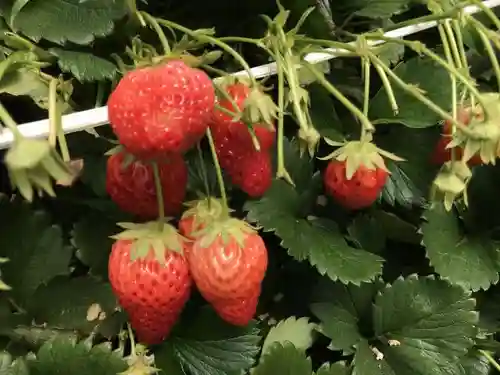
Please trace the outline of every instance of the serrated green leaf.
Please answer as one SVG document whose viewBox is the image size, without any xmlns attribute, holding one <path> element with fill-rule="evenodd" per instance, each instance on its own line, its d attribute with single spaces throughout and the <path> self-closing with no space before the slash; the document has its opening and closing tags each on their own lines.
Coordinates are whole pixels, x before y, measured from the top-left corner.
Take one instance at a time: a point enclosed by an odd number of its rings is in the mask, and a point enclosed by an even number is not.
<svg viewBox="0 0 500 375">
<path fill-rule="evenodd" d="M 403 44 L 397 43 L 388 42 L 377 48 L 377 55 L 387 66 L 391 66 L 396 64 L 400 62 L 404 55 L 405 51 L 405 47 Z"/>
<path fill-rule="evenodd" d="M 491 368 L 490 364 L 487 358 L 483 355 L 473 350 L 466 355 L 466 356 L 461 359 L 461 363 L 465 370 L 465 374 L 470 375 L 486 375 L 490 374 Z"/>
<path fill-rule="evenodd" d="M 348 375 L 349 371 L 344 362 L 337 362 L 333 364 L 325 363 L 316 371 L 316 375 Z"/>
<path fill-rule="evenodd" d="M 499 281 L 500 261 L 500 249 L 490 238 L 484 237 L 465 236 L 461 231 L 459 221 L 454 212 L 447 212 L 442 205 L 437 204 L 432 208 L 426 210 L 424 214 L 425 221 L 422 225 L 423 240 L 430 263 L 441 277 L 453 283 L 475 291 L 488 288 Z"/>
<path fill-rule="evenodd" d="M 311 221 L 302 218 L 298 215 L 300 200 L 296 190 L 284 181 L 276 180 L 260 200 L 247 201 L 244 208 L 248 213 L 247 217 L 249 221 L 259 223 L 267 232 L 273 232 L 282 240 L 282 244 L 291 256 L 300 261 L 308 260 L 317 269 L 320 274 L 327 274 L 331 279 L 358 284 L 372 279 L 381 273 L 383 259 L 366 251 L 350 247 L 347 243 L 334 222 L 324 219 L 319 219 Z"/>
<path fill-rule="evenodd" d="M 279 343 L 284 344 L 287 342 L 293 344 L 296 349 L 305 351 L 310 348 L 314 340 L 314 331 L 316 324 L 309 322 L 309 319 L 304 317 L 298 319 L 293 316 L 280 321 L 270 329 L 262 346 L 262 355 L 263 355 L 269 352 L 271 347 L 274 343 Z"/>
<path fill-rule="evenodd" d="M 115 241 L 109 237 L 121 231 L 115 222 L 105 216 L 96 213 L 83 218 L 75 224 L 72 233 L 72 243 L 77 249 L 76 255 L 83 263 L 90 267 L 92 274 L 107 279 L 108 271 L 108 260 L 112 245 Z"/>
<path fill-rule="evenodd" d="M 256 329 L 251 325 L 247 327 L 235 327 L 224 322 L 217 316 L 213 310 L 207 308 L 198 312 L 196 316 L 181 323 L 155 353 L 155 366 L 170 375 L 183 375 L 187 369 L 191 375 L 218 375 L 239 374 L 252 366 L 259 351 L 258 343 L 261 339 Z"/>
<path fill-rule="evenodd" d="M 373 319 L 375 336 L 390 344 L 376 347 L 384 355 L 384 359 L 397 375 L 424 374 L 441 374 L 452 375 L 464 374 L 463 369 L 459 361 L 472 347 L 477 333 L 478 314 L 475 310 L 475 300 L 470 298 L 470 293 L 459 287 L 431 277 L 419 278 L 414 275 L 404 279 L 400 278 L 380 292 L 375 301 Z"/>
<path fill-rule="evenodd" d="M 359 247 L 376 254 L 381 254 L 385 248 L 387 239 L 382 223 L 378 221 L 376 217 L 367 215 L 359 215 L 352 221 L 347 230 L 351 241 L 354 241 Z"/>
<path fill-rule="evenodd" d="M 376 294 L 381 285 L 378 282 L 369 284 L 365 283 L 360 286 L 346 285 L 339 283 L 334 283 L 328 280 L 323 280 L 317 287 L 315 291 L 315 302 L 311 306 L 311 310 L 321 323 L 321 332 L 332 340 L 332 347 L 338 350 L 349 352 L 359 343 L 365 339 L 360 331 L 370 331 L 370 324 L 372 312 L 372 304 Z M 362 329 L 364 324 L 366 329 Z"/>
<path fill-rule="evenodd" d="M 303 351 L 296 348 L 290 343 L 285 344 L 275 343 L 266 354 L 262 357 L 258 366 L 253 369 L 253 375 L 273 375 L 277 374 L 298 375 L 312 375 L 312 366 L 310 358 L 307 357 Z"/>
<path fill-rule="evenodd" d="M 94 41 L 95 37 L 101 37 L 109 35 L 114 27 L 114 21 L 126 16 L 126 7 L 124 2 L 112 0 L 90 0 L 82 3 L 78 0 L 54 0 L 50 1 L 32 1 L 24 6 L 15 18 L 12 26 L 37 42 L 42 38 L 58 44 L 63 44 L 68 41 L 78 44 L 87 45 Z"/>
<path fill-rule="evenodd" d="M 395 115 L 390 105 L 385 88 L 383 86 L 373 98 L 370 103 L 370 117 L 376 123 L 400 123 L 411 128 L 423 128 L 433 126 L 441 119 L 423 103 L 393 84 L 392 86 L 399 108 L 399 113 Z M 443 68 L 429 58 L 414 57 L 396 66 L 393 71 L 397 75 L 404 81 L 409 84 L 417 85 L 419 89 L 424 91 L 426 96 L 436 104 L 446 110 L 451 110 L 451 87 L 449 73 Z"/>
<path fill-rule="evenodd" d="M 363 4 L 363 8 L 355 12 L 356 15 L 365 17 L 374 18 L 388 18 L 394 15 L 402 12 L 408 8 L 412 1 L 413 0 L 364 0 L 360 1 L 356 1 Z"/>
<path fill-rule="evenodd" d="M 75 278 L 59 277 L 54 279 L 46 285 L 39 288 L 30 301 L 29 306 L 29 311 L 33 313 L 34 321 L 38 324 L 46 324 L 51 327 L 74 330 L 89 334 L 104 320 L 106 316 L 110 315 L 118 306 L 110 285 L 97 280 L 91 277 L 83 277 Z"/>
<path fill-rule="evenodd" d="M 60 275 L 65 275 L 69 273 L 69 264 L 72 254 L 71 249 L 64 246 L 61 228 L 51 224 L 46 214 L 40 211 L 34 211 L 27 203 L 12 203 L 2 199 L 0 203 L 0 237 L 2 241 L 0 248 L 0 256 L 9 258 L 9 262 L 2 265 L 2 279 L 13 288 L 9 293 L 21 307 L 25 305 L 39 286 L 48 282 L 54 277 Z"/>
<path fill-rule="evenodd" d="M 377 359 L 376 354 L 373 350 L 369 345 L 367 341 L 361 341 L 358 346 L 356 353 L 354 357 L 352 366 L 353 368 L 352 375 L 363 375 L 367 374 L 374 375 L 397 375 L 410 374 L 414 375 L 417 373 L 395 373 L 386 361 Z"/>
<path fill-rule="evenodd" d="M 37 353 L 35 359 L 28 362 L 31 375 L 63 374 L 82 375 L 115 375 L 126 370 L 128 366 L 123 358 L 117 353 L 111 351 L 106 343 L 91 347 L 87 343 L 83 342 L 75 343 L 75 341 L 67 338 L 57 338 L 44 344 Z"/>
<path fill-rule="evenodd" d="M 12 23 L 17 15 L 22 9 L 25 5 L 26 6 L 29 1 L 32 1 L 30 0 L 14 0 L 10 13 L 10 18 L 9 22 Z"/>
<path fill-rule="evenodd" d="M 116 65 L 112 62 L 96 56 L 90 53 L 71 51 L 55 48 L 53 48 L 48 51 L 58 57 L 58 65 L 62 71 L 72 73 L 80 82 L 91 81 L 99 81 L 107 79 L 111 80 L 115 78 L 118 72 Z"/>
</svg>

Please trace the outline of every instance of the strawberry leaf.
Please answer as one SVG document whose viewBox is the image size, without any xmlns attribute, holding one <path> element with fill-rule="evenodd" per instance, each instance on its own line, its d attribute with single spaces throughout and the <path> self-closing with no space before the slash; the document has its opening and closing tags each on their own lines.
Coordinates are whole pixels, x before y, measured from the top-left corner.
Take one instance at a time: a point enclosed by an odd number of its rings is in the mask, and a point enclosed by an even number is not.
<svg viewBox="0 0 500 375">
<path fill-rule="evenodd" d="M 58 57 L 58 64 L 61 70 L 65 72 L 69 72 L 81 82 L 90 81 L 99 81 L 107 79 L 110 80 L 114 78 L 118 72 L 118 70 L 115 64 L 102 58 L 89 53 L 64 50 L 57 48 L 53 48 L 48 51 Z"/>
<path fill-rule="evenodd" d="M 29 301 L 39 286 L 48 282 L 55 276 L 69 274 L 69 264 L 72 254 L 71 250 L 63 245 L 63 240 L 61 228 L 51 224 L 48 217 L 43 211 L 33 211 L 27 203 L 12 203 L 5 200 L 0 200 L 0 237 L 2 241 L 0 248 L 0 257 L 8 258 L 9 262 L 2 264 L 2 280 L 13 289 L 8 292 L 18 305 L 25 306 Z"/>
<path fill-rule="evenodd" d="M 404 11 L 408 8 L 412 1 L 413 0 L 379 0 L 375 1 L 369 0 L 358 0 L 354 2 L 362 6 L 362 8 L 354 13 L 358 16 L 373 18 L 388 18 L 395 14 L 398 14 Z"/>
<path fill-rule="evenodd" d="M 251 367 L 259 351 L 258 343 L 262 339 L 258 334 L 258 330 L 251 325 L 247 327 L 236 327 L 223 322 L 209 307 L 197 312 L 194 318 L 188 318 L 175 328 L 171 335 L 159 348 L 155 354 L 156 367 L 162 370 L 165 374 L 174 375 L 183 375 L 187 371 L 192 375 L 217 375 L 240 374 Z"/>
<path fill-rule="evenodd" d="M 276 343 L 284 344 L 288 342 L 294 345 L 298 350 L 302 350 L 304 351 L 308 349 L 312 346 L 314 339 L 314 330 L 316 326 L 314 323 L 309 322 L 309 319 L 304 317 L 298 319 L 293 316 L 280 321 L 270 329 L 262 346 L 262 355 L 268 353 L 273 345 Z"/>
<path fill-rule="evenodd" d="M 489 288 L 491 284 L 495 284 L 499 281 L 500 261 L 500 250 L 498 245 L 489 238 L 477 236 L 465 236 L 461 233 L 459 220 L 453 212 L 446 212 L 443 206 L 437 204 L 423 214 L 426 220 L 422 225 L 423 241 L 431 264 L 439 275 L 450 282 L 475 291 Z"/>
<path fill-rule="evenodd" d="M 36 359 L 28 361 L 29 371 L 30 375 L 63 374 L 82 375 L 86 374 L 101 375 L 115 375 L 127 369 L 127 365 L 123 358 L 116 352 L 112 352 L 106 343 L 92 347 L 87 343 L 83 341 L 78 343 L 74 340 L 67 338 L 57 338 L 44 344 L 39 350 L 36 355 Z"/>
<path fill-rule="evenodd" d="M 281 344 L 280 342 L 273 344 L 268 353 L 262 357 L 258 366 L 253 369 L 253 375 L 272 375 L 277 374 L 300 375 L 312 375 L 312 366 L 311 359 L 306 357 L 305 353 L 303 351 L 296 348 L 290 343 Z"/>
<path fill-rule="evenodd" d="M 393 84 L 392 86 L 399 108 L 399 113 L 395 115 L 389 102 L 386 90 L 383 85 L 372 99 L 370 105 L 370 118 L 374 120 L 374 123 L 400 123 L 411 128 L 423 128 L 433 126 L 440 120 L 439 116 L 420 101 Z M 436 104 L 446 110 L 451 109 L 451 87 L 449 74 L 447 70 L 438 65 L 432 60 L 427 58 L 415 57 L 404 62 L 398 65 L 394 68 L 394 73 L 407 83 L 417 85 L 419 89 L 424 91 L 426 96 Z"/>
<path fill-rule="evenodd" d="M 20 31 L 37 42 L 42 38 L 62 45 L 67 41 L 83 45 L 87 45 L 94 41 L 95 37 L 101 37 L 109 35 L 113 31 L 114 21 L 126 16 L 126 7 L 123 1 L 107 0 L 89 0 L 85 2 L 60 0 L 49 1 L 31 1 L 22 8 L 16 16 L 12 26 L 16 31 Z"/>
<path fill-rule="evenodd" d="M 244 208 L 248 211 L 247 220 L 257 223 L 266 231 L 275 233 L 282 241 L 282 246 L 286 248 L 291 256 L 300 261 L 308 260 L 311 265 L 315 266 L 320 274 L 326 274 L 333 280 L 339 280 L 346 283 L 351 282 L 357 284 L 361 282 L 371 280 L 381 273 L 383 259 L 378 256 L 363 250 L 350 247 L 334 222 L 326 219 L 309 220 L 300 216 L 300 197 L 296 190 L 284 181 L 277 180 L 260 200 L 247 201 Z"/>
<path fill-rule="evenodd" d="M 89 267 L 93 275 L 107 279 L 108 269 L 108 260 L 112 245 L 114 241 L 109 237 L 121 231 L 114 222 L 103 215 L 94 213 L 88 216 L 84 217 L 74 225 L 72 233 L 72 245 L 77 248 L 76 255 L 83 263 Z"/>
<path fill-rule="evenodd" d="M 44 324 L 62 329 L 77 330 L 89 334 L 109 315 L 117 308 L 117 303 L 113 293 L 109 284 L 101 282 L 90 277 L 82 277 L 69 279 L 65 277 L 59 277 L 54 279 L 49 283 L 39 288 L 30 302 L 29 307 L 29 311 L 33 313 L 33 318 L 36 323 L 41 325 Z"/>
<path fill-rule="evenodd" d="M 334 347 L 354 350 L 353 374 L 358 375 L 370 374 L 377 375 L 403 375 L 424 374 L 445 375 L 465 374 L 461 361 L 472 347 L 477 333 L 478 314 L 475 310 L 475 300 L 470 298 L 470 293 L 459 287 L 431 277 L 419 278 L 414 274 L 405 279 L 400 278 L 377 293 L 373 305 L 371 301 L 373 294 L 368 292 L 370 286 L 366 286 L 363 294 L 360 288 L 356 294 L 344 293 L 338 296 L 336 290 L 332 289 L 329 297 L 322 302 L 312 305 L 313 310 L 320 319 L 322 332 L 330 338 Z"/>
</svg>

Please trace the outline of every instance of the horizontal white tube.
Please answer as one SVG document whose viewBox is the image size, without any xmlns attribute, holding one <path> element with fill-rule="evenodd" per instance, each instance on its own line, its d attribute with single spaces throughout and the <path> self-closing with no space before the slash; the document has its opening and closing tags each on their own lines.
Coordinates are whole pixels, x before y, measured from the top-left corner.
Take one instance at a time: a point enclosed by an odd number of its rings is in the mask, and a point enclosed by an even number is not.
<svg viewBox="0 0 500 375">
<path fill-rule="evenodd" d="M 97 108 L 73 113 L 63 116 L 62 121 L 63 128 L 65 133 L 71 133 L 104 125 L 108 123 L 108 119 L 107 106 Z M 24 136 L 32 138 L 41 138 L 48 137 L 49 131 L 49 123 L 48 119 L 20 124 L 18 128 Z M 403 38 L 410 35 L 437 26 L 437 21 L 431 21 L 423 23 L 404 27 L 387 32 L 385 36 L 393 38 Z M 318 63 L 330 60 L 336 57 L 335 53 L 347 52 L 337 49 L 330 49 L 325 49 L 326 52 L 308 54 L 305 58 L 310 63 Z M 251 68 L 251 74 L 256 78 L 263 78 L 276 74 L 276 63 L 274 62 Z M 4 149 L 10 146 L 13 141 L 13 136 L 10 130 L 2 128 L 0 136 L 0 149 Z M 487 8 L 492 8 L 500 5 L 500 0 L 487 0 L 482 2 Z M 469 14 L 477 13 L 481 11 L 480 7 L 473 5 L 464 8 L 464 11 Z M 248 75 L 247 71 L 243 70 L 235 73 L 232 75 L 244 76 Z M 384 41 L 373 41 L 372 45 L 384 44 Z"/>
</svg>

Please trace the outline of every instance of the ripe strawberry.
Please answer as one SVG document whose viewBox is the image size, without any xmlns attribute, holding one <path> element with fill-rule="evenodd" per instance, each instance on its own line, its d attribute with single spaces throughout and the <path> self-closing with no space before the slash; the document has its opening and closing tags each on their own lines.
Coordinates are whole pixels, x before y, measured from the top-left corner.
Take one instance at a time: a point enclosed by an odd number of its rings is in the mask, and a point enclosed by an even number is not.
<svg viewBox="0 0 500 375">
<path fill-rule="evenodd" d="M 333 159 L 329 163 L 323 177 L 325 188 L 328 194 L 332 196 L 339 204 L 348 209 L 355 210 L 362 209 L 370 206 L 376 201 L 386 182 L 388 176 L 388 172 L 381 168 L 369 169 L 364 165 L 360 165 L 349 181 L 346 176 L 346 162 Z"/>
<path fill-rule="evenodd" d="M 236 162 L 239 156 L 251 150 L 255 149 L 248 127 L 243 121 L 234 121 L 233 117 L 215 108 L 213 118 L 210 126 L 212 131 L 216 148 L 220 163 L 223 168 L 228 168 Z M 234 108 L 232 101 L 224 98 L 219 100 L 219 106 L 233 112 L 245 110 L 245 103 L 249 96 L 251 91 L 250 87 L 243 83 L 239 82 L 225 87 L 226 92 L 233 100 L 238 109 Z M 264 123 L 253 124 L 253 129 L 263 151 L 269 150 L 274 146 L 275 140 L 275 131 L 274 127 Z"/>
<path fill-rule="evenodd" d="M 188 259 L 192 276 L 200 292 L 213 307 L 220 317 L 231 324 L 243 326 L 248 324 L 255 314 L 263 280 L 268 264 L 268 256 L 266 247 L 261 237 L 246 223 L 237 219 L 229 218 L 224 220 L 220 220 L 206 228 L 206 233 L 202 236 L 198 237 L 188 255 Z"/>
<path fill-rule="evenodd" d="M 160 263 L 157 259 L 159 249 L 151 247 L 147 255 L 131 261 L 131 252 L 135 250 L 133 246 L 133 241 L 126 239 L 118 239 L 113 245 L 109 260 L 108 269 L 110 284 L 122 307 L 128 313 L 131 325 L 135 330 L 140 341 L 149 345 L 159 344 L 167 337 L 182 311 L 185 304 L 189 298 L 192 282 L 187 261 L 180 253 L 166 247 L 162 255 L 164 264 Z"/>
<path fill-rule="evenodd" d="M 261 196 L 268 190 L 271 185 L 273 176 L 272 171 L 271 154 L 267 151 L 259 151 L 253 150 L 242 156 L 237 163 L 230 166 L 227 171 L 232 183 L 238 187 L 252 198 L 256 198 Z"/>
<path fill-rule="evenodd" d="M 172 153 L 181 154 L 188 150 L 203 137 L 211 117 L 215 100 L 215 93 L 211 80 L 203 71 L 189 67 L 183 61 L 175 60 L 156 66 L 137 69 L 128 73 L 124 76 L 110 96 L 108 103 L 108 113 L 110 124 L 120 143 L 136 156 L 143 159 L 156 158 Z"/>
<path fill-rule="evenodd" d="M 153 219 L 158 217 L 158 206 L 152 166 L 136 160 L 123 169 L 123 164 L 125 156 L 125 152 L 119 152 L 110 156 L 107 162 L 106 189 L 111 198 L 122 210 L 133 214 L 145 219 Z M 177 215 L 181 210 L 183 201 L 185 197 L 188 177 L 188 169 L 181 155 L 172 154 L 170 158 L 158 162 L 163 192 L 165 215 Z"/>
<path fill-rule="evenodd" d="M 436 145 L 431 157 L 431 162 L 437 165 L 441 165 L 451 160 L 452 153 L 452 149 L 446 147 L 451 142 L 452 128 L 452 122 L 446 119 L 443 124 L 443 134 Z M 471 114 L 472 108 L 459 107 L 457 113 L 457 120 L 468 126 L 471 121 Z M 475 154 L 468 162 L 469 166 L 476 166 L 484 163 L 479 154 Z M 455 147 L 454 150 L 457 160 L 460 160 L 463 156 L 463 147 Z"/>
</svg>

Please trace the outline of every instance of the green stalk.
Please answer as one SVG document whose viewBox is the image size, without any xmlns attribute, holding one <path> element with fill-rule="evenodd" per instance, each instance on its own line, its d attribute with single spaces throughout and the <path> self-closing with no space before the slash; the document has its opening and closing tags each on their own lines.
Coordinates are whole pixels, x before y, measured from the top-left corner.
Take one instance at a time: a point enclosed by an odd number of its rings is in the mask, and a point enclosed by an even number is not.
<svg viewBox="0 0 500 375">
<path fill-rule="evenodd" d="M 377 64 L 389 75 L 400 88 L 420 101 L 424 104 L 430 109 L 437 114 L 442 118 L 450 121 L 466 134 L 470 134 L 470 130 L 451 116 L 451 115 L 422 94 L 422 93 L 406 83 L 400 78 L 377 57 L 377 56 L 370 52 L 368 54 L 374 65 Z"/>
<path fill-rule="evenodd" d="M 500 21 L 493 11 L 489 8 L 484 5 L 481 0 L 471 0 L 472 3 L 480 8 L 488 17 L 494 24 L 499 31 L 500 29 Z"/>
<path fill-rule="evenodd" d="M 489 363 L 498 371 L 500 371 L 500 364 L 494 359 L 490 353 L 484 350 L 479 350 L 480 353 L 484 356 L 485 356 Z"/>
<path fill-rule="evenodd" d="M 214 142 L 210 129 L 208 128 L 206 132 L 207 137 L 214 164 L 216 170 L 216 174 L 219 187 L 220 191 L 221 197 L 224 213 L 224 215 L 229 215 L 229 209 L 226 191 L 225 188 L 224 181 L 220 164 L 218 159 Z"/>
<path fill-rule="evenodd" d="M 208 179 L 208 174 L 206 170 L 204 161 L 203 157 L 203 153 L 199 142 L 198 141 L 197 146 L 197 152 L 200 164 L 201 171 L 201 175 L 203 182 L 204 187 L 207 198 L 210 197 L 210 189 Z M 210 206 L 210 199 L 208 199 L 208 203 Z"/>
<path fill-rule="evenodd" d="M 24 138 L 24 137 L 18 129 L 16 123 L 2 103 L 0 101 L 0 119 L 3 123 L 12 133 L 14 137 L 14 141 L 19 141 Z"/>
<path fill-rule="evenodd" d="M 149 24 L 157 34 L 161 44 L 164 51 L 164 54 L 167 55 L 171 53 L 171 49 L 167 38 L 160 25 L 156 19 L 147 13 L 145 12 L 141 12 L 141 15 L 146 19 Z"/>
<path fill-rule="evenodd" d="M 161 25 L 175 29 L 198 40 L 202 42 L 206 42 L 217 46 L 229 54 L 246 70 L 248 75 L 251 80 L 253 85 L 257 86 L 257 83 L 251 72 L 251 68 L 241 55 L 235 50 L 231 47 L 225 43 L 216 38 L 207 35 L 199 34 L 197 32 L 187 28 L 174 22 L 162 19 L 157 19 L 157 22 Z"/>
<path fill-rule="evenodd" d="M 162 231 L 163 229 L 163 225 L 165 221 L 165 212 L 164 203 L 163 190 L 162 186 L 160 173 L 158 163 L 153 161 L 152 166 L 155 188 L 157 199 L 158 211 L 159 213 L 158 218 L 159 230 Z"/>
<path fill-rule="evenodd" d="M 364 115 L 362 111 L 358 108 L 321 74 L 313 65 L 309 63 L 305 63 L 305 64 L 318 81 L 320 83 L 337 99 L 357 118 L 358 118 L 367 131 L 372 132 L 374 128 L 368 117 Z"/>
<path fill-rule="evenodd" d="M 475 86 L 471 83 L 469 78 L 460 73 L 454 66 L 451 66 L 437 54 L 433 52 L 420 42 L 401 40 L 403 39 L 385 37 L 382 35 L 377 36 L 367 36 L 368 38 L 375 39 L 383 40 L 387 42 L 392 42 L 402 44 L 414 50 L 418 53 L 422 53 L 429 57 L 452 74 L 463 83 L 466 87 L 474 96 L 482 107 L 487 108 L 479 92 Z M 487 115 L 485 110 L 485 112 L 485 118 Z"/>
<path fill-rule="evenodd" d="M 399 113 L 399 107 L 391 84 L 384 70 L 379 67 L 378 65 L 374 65 L 374 67 L 378 74 L 387 93 L 387 96 L 392 109 L 395 114 Z"/>
<path fill-rule="evenodd" d="M 483 24 L 471 17 L 470 19 L 474 25 L 478 33 L 486 51 L 496 76 L 498 89 L 500 89 L 500 65 L 498 59 L 489 39 L 487 35 L 487 28 Z"/>
<path fill-rule="evenodd" d="M 286 181 L 291 185 L 294 186 L 294 182 L 286 169 L 284 153 L 284 124 L 285 102 L 285 94 L 284 96 L 285 82 L 284 73 L 280 64 L 277 68 L 278 88 L 278 105 L 279 111 L 277 129 L 277 167 L 276 178 L 282 178 Z M 275 53 L 277 57 L 279 54 L 276 47 Z"/>
<path fill-rule="evenodd" d="M 50 125 L 49 143 L 51 140 L 51 136 L 53 136 L 54 132 L 57 137 L 59 143 L 59 147 L 61 151 L 61 155 L 64 162 L 68 162 L 71 160 L 61 120 L 62 119 L 58 103 L 57 91 L 58 79 L 54 78 L 50 81 L 49 88 L 49 127 Z M 51 141 L 55 143 L 55 139 Z"/>
</svg>

